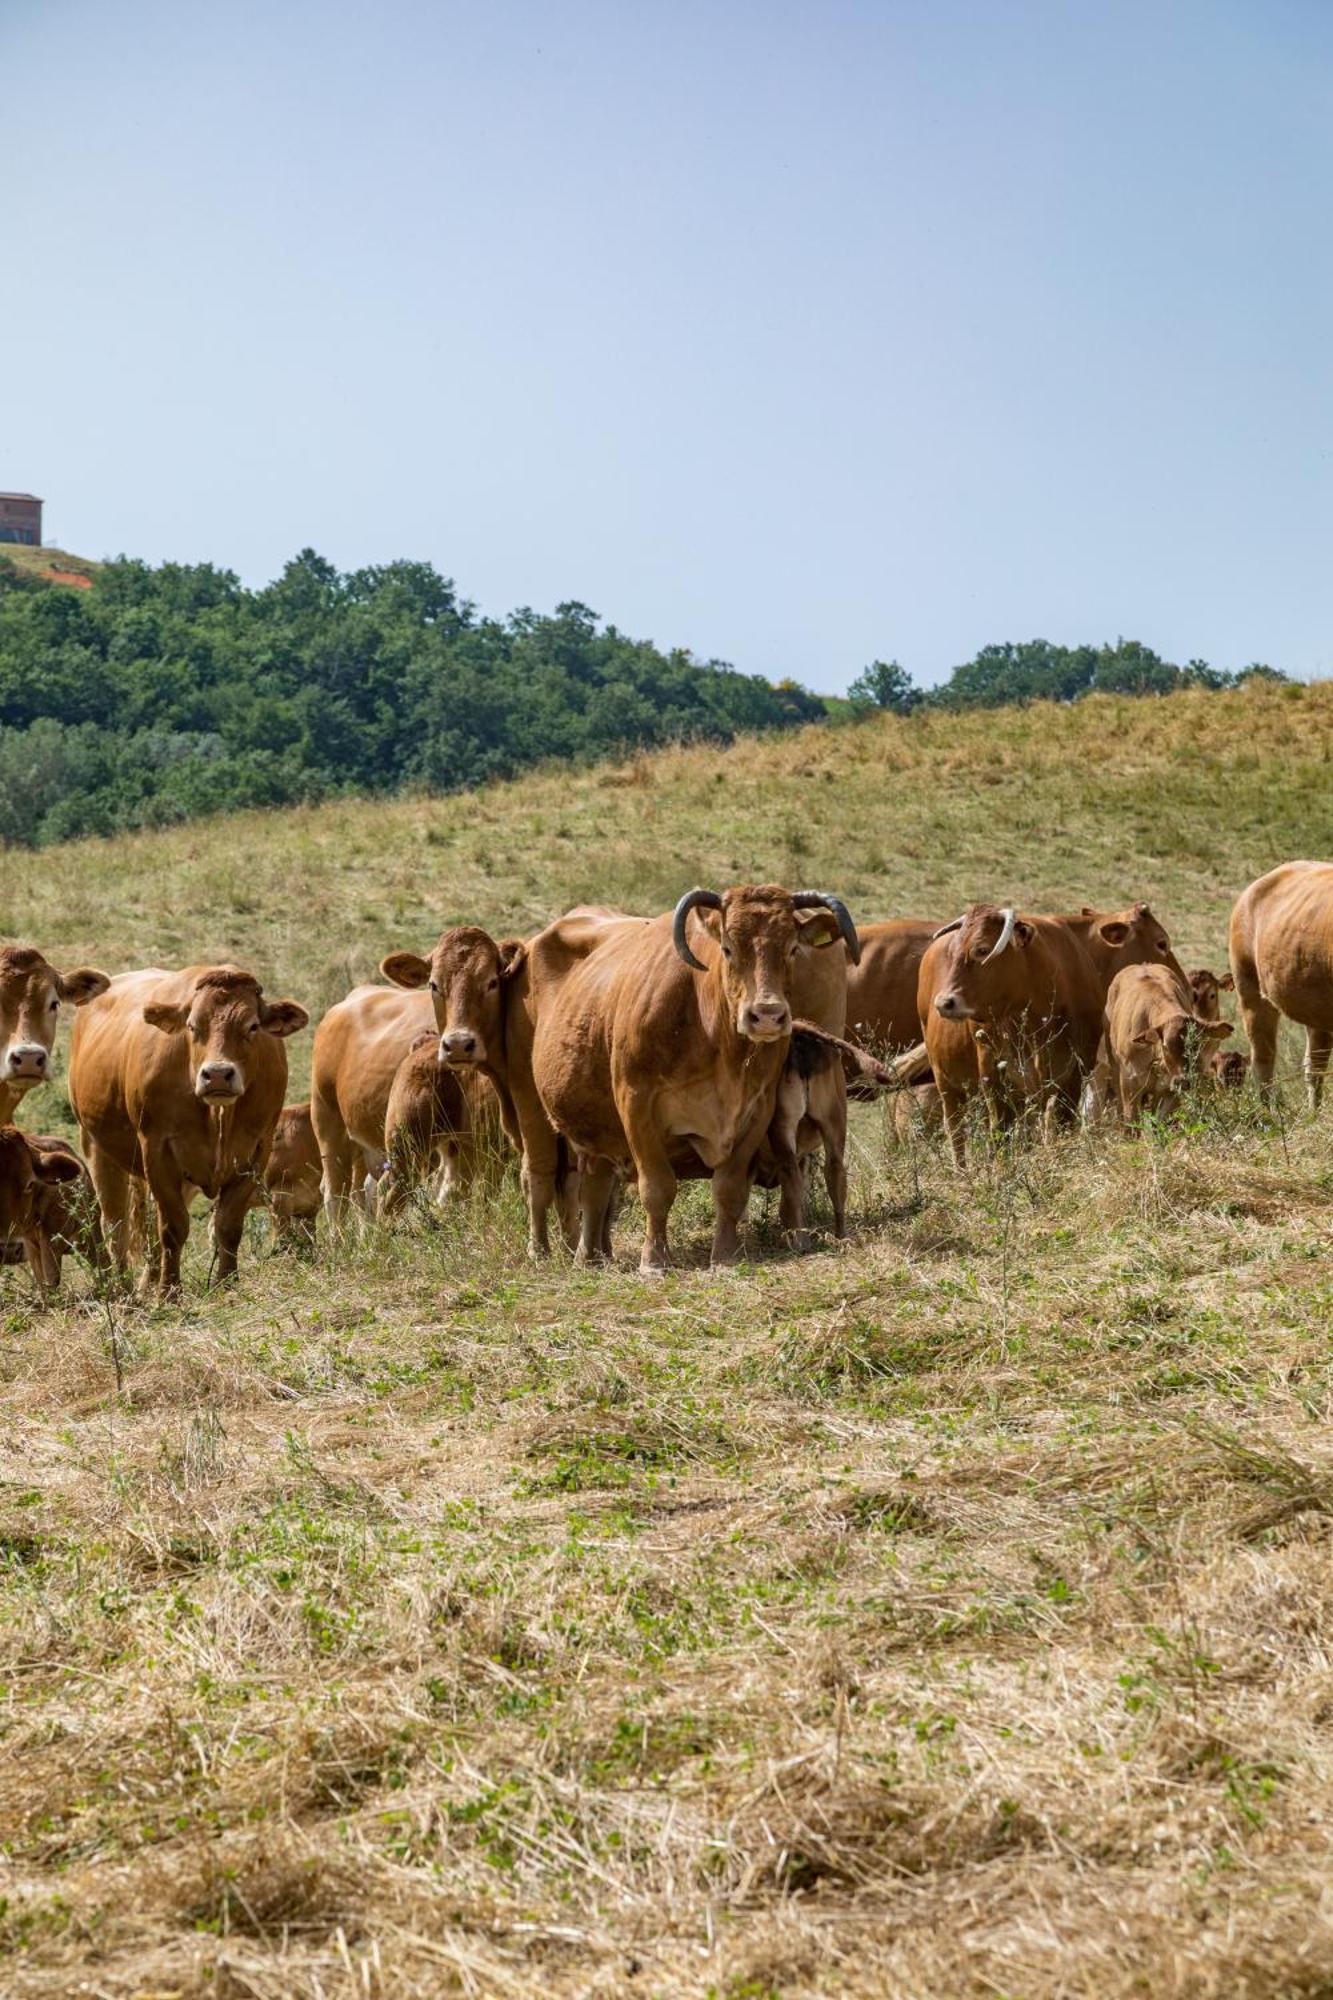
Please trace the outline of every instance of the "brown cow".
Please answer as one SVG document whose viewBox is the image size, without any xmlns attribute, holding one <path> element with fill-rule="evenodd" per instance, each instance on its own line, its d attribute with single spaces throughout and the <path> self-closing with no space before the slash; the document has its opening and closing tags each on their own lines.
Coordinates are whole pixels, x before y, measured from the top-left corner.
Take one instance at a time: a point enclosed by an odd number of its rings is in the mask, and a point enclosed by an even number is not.
<svg viewBox="0 0 1333 2000">
<path fill-rule="evenodd" d="M 854 947 L 852 919 L 837 898 L 771 886 L 691 891 L 665 917 L 647 920 L 581 915 L 558 920 L 529 942 L 510 1012 L 509 1083 L 523 1132 L 535 1246 L 554 1190 L 552 1150 L 530 1143 L 530 1130 L 551 1127 L 588 1166 L 581 1255 L 594 1257 L 601 1252 L 600 1197 L 621 1169 L 633 1164 L 647 1225 L 640 1269 L 654 1273 L 667 1267 L 666 1225 L 681 1166 L 696 1155 L 711 1172 L 715 1208 L 714 1263 L 734 1260 L 754 1159 L 771 1124 L 792 1030 L 791 996 L 799 957 L 839 935 Z M 709 956 L 701 961 L 688 940 L 688 922 L 696 911 Z"/>
<path fill-rule="evenodd" d="M 1019 917 L 1013 909 L 977 904 L 936 936 L 922 962 L 917 1002 L 931 1068 L 941 1093 L 944 1121 L 958 1163 L 964 1158 L 964 1114 L 967 1098 L 980 1089 L 995 1128 L 1011 1124 L 1022 1106 L 1044 1100 L 1054 1117 L 1074 1118 L 1085 1079 L 1093 1073 L 1102 1035 L 1105 995 L 1121 965 L 1148 962 L 1165 964 L 1184 981 L 1165 932 L 1146 903 L 1121 913 L 1101 913 L 1086 907 L 1076 915 Z"/>
<path fill-rule="evenodd" d="M 82 1008 L 107 989 L 108 975 L 88 968 L 61 974 L 36 949 L 20 945 L 0 945 L 0 1082 L 0 1125 L 10 1122 L 23 1096 L 48 1078 L 61 1001 Z"/>
<path fill-rule="evenodd" d="M 1272 1087 L 1280 1018 L 1284 1015 L 1306 1028 L 1305 1072 L 1311 1110 L 1318 1109 L 1333 1047 L 1333 863 L 1295 861 L 1279 866 L 1250 884 L 1235 903 L 1230 924 L 1230 961 L 1245 1028 L 1250 1042 L 1255 1079 L 1265 1093 Z"/>
<path fill-rule="evenodd" d="M 481 1173 L 500 1164 L 507 1147 L 501 1124 L 498 1096 L 490 1080 L 474 1067 L 448 1064 L 441 1056 L 439 1038 L 433 1027 L 417 1035 L 395 1074 L 386 1112 L 383 1144 L 388 1165 L 378 1187 L 382 1214 L 391 1215 L 400 1208 L 413 1187 L 433 1171 L 439 1175 L 437 1198 L 441 1206 L 467 1192 Z"/>
<path fill-rule="evenodd" d="M 484 930 L 462 927 L 442 933 L 429 960 L 410 952 L 393 952 L 381 965 L 385 976 L 405 988 L 429 987 L 430 1005 L 446 1063 L 461 1071 L 473 1067 L 494 1086 L 506 1138 L 523 1151 L 522 1178 L 529 1209 L 532 1253 L 540 1257 L 549 1253 L 548 1214 L 554 1200 L 566 1240 L 573 1244 L 578 1238 L 580 1183 L 569 1148 L 549 1125 L 530 1078 L 531 1020 L 526 1003 L 527 944 L 515 938 L 496 942 Z M 593 949 L 616 924 L 644 928 L 644 921 L 597 905 L 576 907 L 561 920 L 570 939 L 577 928 L 583 952 Z M 613 1179 L 593 1194 L 599 1240 L 614 1196 Z M 511 1084 L 515 1059 L 523 1080 L 526 1114 L 520 1118 Z M 584 1230 L 594 1226 L 585 1215 Z"/>
<path fill-rule="evenodd" d="M 0 1249 L 19 1245 L 41 1293 L 59 1288 L 63 1255 L 76 1250 L 95 1266 L 103 1264 L 104 1256 L 91 1183 L 82 1161 L 64 1139 L 29 1135 L 11 1125 L 0 1128 Z"/>
<path fill-rule="evenodd" d="M 416 1037 L 433 1030 L 444 1063 L 460 1075 L 470 1070 L 491 1084 L 507 1135 L 517 1144 L 519 1132 L 506 1089 L 505 1012 L 511 980 L 522 959 L 523 945 L 516 939 L 497 944 L 485 931 L 467 925 L 444 931 L 429 959 L 404 950 L 388 955 L 380 968 L 392 987 L 360 986 L 327 1013 L 316 1031 L 312 1075 L 312 1114 L 324 1164 L 325 1205 L 333 1221 L 343 1219 L 354 1185 L 367 1173 L 378 1179 L 385 1163 L 385 1124 L 395 1078 Z M 485 1092 L 477 1091 L 477 1111 L 494 1116 Z"/>
<path fill-rule="evenodd" d="M 285 1038 L 307 1025 L 307 1011 L 291 1000 L 266 1001 L 255 975 L 231 965 L 200 965 L 176 973 L 157 968 L 121 975 L 76 1018 L 71 1055 L 69 1089 L 108 1237 L 120 1269 L 128 1264 L 130 1207 L 136 1188 L 147 1182 L 157 1205 L 160 1241 L 158 1284 L 164 1294 L 179 1288 L 181 1253 L 189 1232 L 189 1204 L 198 1190 L 215 1202 L 213 1229 L 219 1282 L 233 1276 L 246 1213 L 264 1174 L 288 1079 Z"/>
<path fill-rule="evenodd" d="M 1191 987 L 1164 965 L 1141 964 L 1123 968 L 1111 982 L 1106 1001 L 1105 1034 L 1113 1088 L 1117 1090 L 1122 1117 L 1128 1123 L 1175 1100 L 1201 1068 L 1200 1052 L 1208 1042 L 1226 1039 L 1233 1031 L 1229 1022 L 1204 1019 L 1195 1012 Z"/>
<path fill-rule="evenodd" d="M 904 918 L 858 927 L 859 957 L 848 972 L 846 1017 L 851 1038 L 878 1053 L 905 1049 L 919 1042 L 918 989 L 921 960 L 939 928 L 939 920 Z"/>
</svg>

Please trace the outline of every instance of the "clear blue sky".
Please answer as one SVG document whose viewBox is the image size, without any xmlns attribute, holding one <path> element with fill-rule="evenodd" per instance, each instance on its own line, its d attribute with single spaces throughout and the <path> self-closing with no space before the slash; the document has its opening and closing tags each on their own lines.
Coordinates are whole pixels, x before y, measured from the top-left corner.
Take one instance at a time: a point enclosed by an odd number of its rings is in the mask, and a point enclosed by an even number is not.
<svg viewBox="0 0 1333 2000">
<path fill-rule="evenodd" d="M 405 555 L 433 560 L 488 612 L 579 597 L 630 632 L 836 691 L 872 656 L 895 656 L 927 682 L 990 639 L 1139 637 L 1170 656 L 1333 674 L 1333 6 L 1326 0 L 768 0 L 358 1 L 0 0 L 0 139 L 5 155 L 0 327 L 0 484 L 46 495 L 49 532 L 76 552 L 217 561 L 260 583 L 307 543 L 345 568 Z"/>
</svg>

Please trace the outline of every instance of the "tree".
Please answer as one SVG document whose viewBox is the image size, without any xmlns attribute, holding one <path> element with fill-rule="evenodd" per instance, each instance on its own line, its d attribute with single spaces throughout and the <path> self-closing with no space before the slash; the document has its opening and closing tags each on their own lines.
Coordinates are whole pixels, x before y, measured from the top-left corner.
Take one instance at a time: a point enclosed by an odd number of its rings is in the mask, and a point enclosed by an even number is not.
<svg viewBox="0 0 1333 2000">
<path fill-rule="evenodd" d="M 907 671 L 896 661 L 875 660 L 852 682 L 848 690 L 848 698 L 855 704 L 874 707 L 897 714 L 906 714 L 919 705 L 923 698 L 922 691 L 916 687 Z"/>
</svg>

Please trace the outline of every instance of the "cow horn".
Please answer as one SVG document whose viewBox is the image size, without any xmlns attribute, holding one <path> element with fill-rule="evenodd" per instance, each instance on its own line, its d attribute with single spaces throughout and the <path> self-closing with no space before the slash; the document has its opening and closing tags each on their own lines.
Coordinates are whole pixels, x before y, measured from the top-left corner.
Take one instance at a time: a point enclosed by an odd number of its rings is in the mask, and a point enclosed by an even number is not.
<svg viewBox="0 0 1333 2000">
<path fill-rule="evenodd" d="M 1005 951 L 1012 939 L 1016 920 L 1015 908 L 1007 905 L 1001 912 L 1003 922 L 1000 936 L 995 946 L 981 961 L 983 965 L 989 963 Z"/>
<path fill-rule="evenodd" d="M 965 920 L 965 916 L 961 916 L 945 924 L 932 933 L 932 942 L 961 928 Z"/>
<path fill-rule="evenodd" d="M 795 908 L 825 907 L 836 917 L 839 931 L 846 946 L 849 958 L 853 965 L 859 964 L 861 956 L 860 941 L 849 911 L 841 899 L 831 893 L 809 890 L 793 891 L 792 900 Z"/>
<path fill-rule="evenodd" d="M 686 940 L 686 922 L 691 910 L 697 907 L 721 909 L 722 899 L 717 892 L 703 888 L 695 888 L 683 895 L 676 905 L 673 920 L 673 942 L 678 955 L 693 969 L 704 971 L 708 969 L 693 953 Z"/>
</svg>

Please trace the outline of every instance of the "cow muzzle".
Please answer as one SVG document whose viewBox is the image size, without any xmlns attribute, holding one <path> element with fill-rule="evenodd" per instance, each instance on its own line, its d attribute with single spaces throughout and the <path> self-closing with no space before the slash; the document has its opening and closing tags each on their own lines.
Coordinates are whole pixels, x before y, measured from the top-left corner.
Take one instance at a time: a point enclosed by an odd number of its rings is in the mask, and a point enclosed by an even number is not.
<svg viewBox="0 0 1333 2000">
<path fill-rule="evenodd" d="M 784 1000 L 760 1000 L 743 1004 L 739 1012 L 738 1026 L 741 1036 L 757 1042 L 769 1042 L 782 1038 L 790 1032 L 791 1024 L 790 1008 Z"/>
<path fill-rule="evenodd" d="M 8 1082 L 33 1084 L 43 1081 L 48 1073 L 50 1058 L 48 1050 L 40 1044 L 24 1043 L 14 1043 L 7 1049 L 4 1067 L 4 1080 Z"/>
<path fill-rule="evenodd" d="M 477 1063 L 483 1061 L 485 1051 L 480 1037 L 473 1032 L 465 1030 L 449 1030 L 440 1036 L 440 1060 L 443 1064 L 457 1066 Z"/>
<path fill-rule="evenodd" d="M 195 1083 L 195 1094 L 205 1102 L 219 1104 L 232 1102 L 242 1095 L 244 1086 L 241 1070 L 237 1064 L 227 1061 L 211 1061 L 200 1066 Z"/>
</svg>

